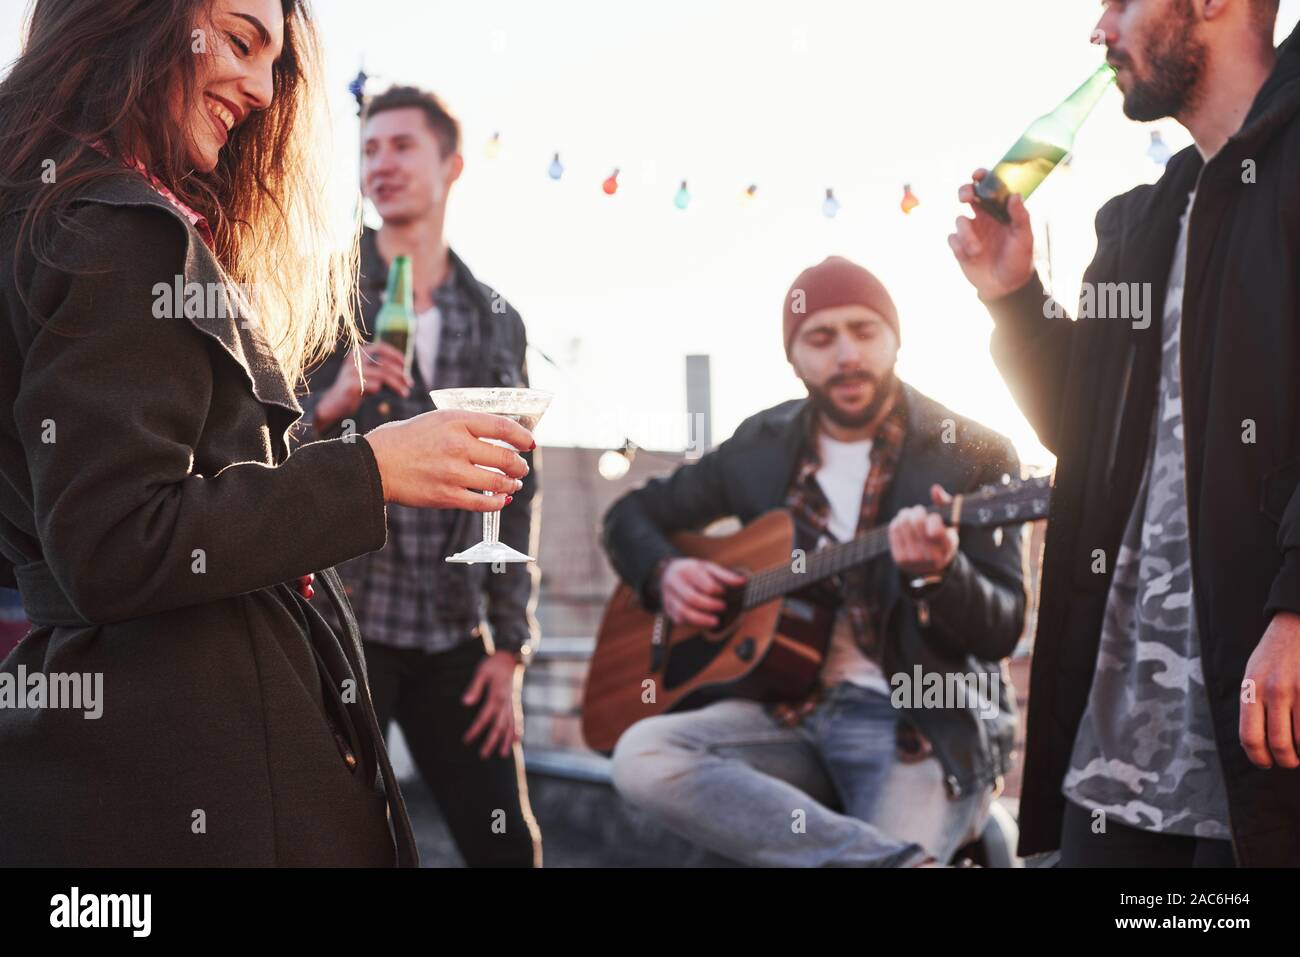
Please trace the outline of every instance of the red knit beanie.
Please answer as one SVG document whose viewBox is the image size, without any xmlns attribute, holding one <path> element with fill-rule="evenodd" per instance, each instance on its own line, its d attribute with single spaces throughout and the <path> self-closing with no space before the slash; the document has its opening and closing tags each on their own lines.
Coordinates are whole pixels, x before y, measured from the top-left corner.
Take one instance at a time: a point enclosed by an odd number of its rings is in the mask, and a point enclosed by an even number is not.
<svg viewBox="0 0 1300 957">
<path fill-rule="evenodd" d="M 899 321 L 895 305 L 883 284 L 868 270 L 842 257 L 832 256 L 817 265 L 804 270 L 793 283 L 785 298 L 784 311 L 784 338 L 786 354 L 789 359 L 792 343 L 803 321 L 820 310 L 847 305 L 863 305 L 880 314 L 901 342 Z"/>
</svg>

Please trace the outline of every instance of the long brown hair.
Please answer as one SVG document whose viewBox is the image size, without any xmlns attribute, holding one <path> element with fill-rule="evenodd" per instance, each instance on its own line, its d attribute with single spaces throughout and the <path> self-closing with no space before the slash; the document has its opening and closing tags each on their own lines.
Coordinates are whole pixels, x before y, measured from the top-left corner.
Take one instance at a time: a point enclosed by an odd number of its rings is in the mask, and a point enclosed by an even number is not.
<svg viewBox="0 0 1300 957">
<path fill-rule="evenodd" d="M 137 158 L 182 201 L 207 217 L 214 231 L 214 254 L 231 282 L 255 293 L 256 318 L 291 386 L 300 384 L 303 369 L 333 348 L 341 331 L 354 346 L 358 338 L 352 318 L 356 292 L 357 230 L 344 250 L 331 249 L 328 211 L 322 189 L 331 150 L 321 137 L 326 117 L 318 42 L 306 0 L 280 0 L 285 20 L 283 52 L 273 71 L 273 100 L 268 109 L 255 112 L 231 134 L 212 173 L 193 172 L 182 123 L 173 122 L 172 103 L 179 89 L 184 117 L 200 96 L 195 39 L 210 17 L 213 0 L 33 0 L 23 50 L 0 85 L 0 216 L 13 208 L 20 197 L 36 195 L 23 217 L 20 236 L 37 258 L 48 263 L 53 233 L 66 223 L 66 206 L 87 183 L 121 172 L 124 158 Z M 41 174 L 54 161 L 53 183 Z M 110 154 L 107 158 L 88 144 L 97 142 Z"/>
</svg>

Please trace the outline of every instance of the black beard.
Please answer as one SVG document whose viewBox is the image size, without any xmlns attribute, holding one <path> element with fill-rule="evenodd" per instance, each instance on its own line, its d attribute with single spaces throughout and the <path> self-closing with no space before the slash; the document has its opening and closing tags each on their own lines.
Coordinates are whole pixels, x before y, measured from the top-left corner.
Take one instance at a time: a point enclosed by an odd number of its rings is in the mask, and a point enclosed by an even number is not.
<svg viewBox="0 0 1300 957">
<path fill-rule="evenodd" d="M 1192 105 L 1205 72 L 1207 55 L 1204 44 L 1192 37 L 1196 22 L 1190 3 L 1174 3 L 1169 21 L 1150 37 L 1142 51 L 1146 71 L 1150 79 L 1138 81 L 1125 93 L 1123 111 L 1128 118 L 1142 123 L 1181 115 Z M 1132 60 L 1120 59 L 1121 65 L 1128 66 L 1133 76 Z"/>
<path fill-rule="evenodd" d="M 817 412 L 841 427 L 851 429 L 863 427 L 876 419 L 895 391 L 896 379 L 893 369 L 889 369 L 881 379 L 869 373 L 863 373 L 860 377 L 875 384 L 875 391 L 871 401 L 861 412 L 847 413 L 837 407 L 830 395 L 830 389 L 836 385 L 859 376 L 833 376 L 824 387 L 817 387 L 805 382 L 811 403 Z"/>
</svg>

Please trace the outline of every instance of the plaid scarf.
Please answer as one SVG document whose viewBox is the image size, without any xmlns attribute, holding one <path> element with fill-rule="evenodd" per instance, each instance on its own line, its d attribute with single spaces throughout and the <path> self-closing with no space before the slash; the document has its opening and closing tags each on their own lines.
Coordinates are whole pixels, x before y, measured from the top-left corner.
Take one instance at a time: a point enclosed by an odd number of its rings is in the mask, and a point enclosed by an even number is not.
<svg viewBox="0 0 1300 957">
<path fill-rule="evenodd" d="M 908 417 L 902 390 L 895 379 L 890 411 L 877 430 L 870 452 L 870 470 L 864 487 L 856 532 L 858 537 L 877 524 L 880 500 L 892 482 L 907 431 Z M 792 512 L 797 526 L 812 537 L 811 548 L 827 536 L 831 507 L 815 476 L 821 464 L 818 446 L 818 418 L 816 414 L 808 417 L 809 427 L 804 442 L 802 455 L 787 494 L 786 507 Z M 865 566 L 857 566 L 841 574 L 840 597 L 856 642 L 868 659 L 880 663 L 882 651 L 878 627 L 880 610 L 875 589 L 868 588 L 868 574 Z"/>
<path fill-rule="evenodd" d="M 133 157 L 120 159 L 123 165 L 138 172 L 146 178 L 154 189 L 186 218 L 195 228 L 209 250 L 215 250 L 215 241 L 214 234 L 207 218 L 193 209 L 182 201 L 155 176 L 147 169 L 141 161 Z M 89 146 L 110 159 L 111 155 L 100 139 L 90 143 Z"/>
</svg>

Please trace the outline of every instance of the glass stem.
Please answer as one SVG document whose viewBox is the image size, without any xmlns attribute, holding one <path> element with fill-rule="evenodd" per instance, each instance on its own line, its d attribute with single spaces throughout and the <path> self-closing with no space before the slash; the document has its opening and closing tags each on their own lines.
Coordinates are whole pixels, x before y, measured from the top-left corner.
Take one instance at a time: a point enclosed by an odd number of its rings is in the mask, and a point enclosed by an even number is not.
<svg viewBox="0 0 1300 957">
<path fill-rule="evenodd" d="M 492 511 L 483 513 L 483 541 L 487 543 L 494 544 L 499 541 L 500 511 Z M 493 493 L 488 492 L 483 494 L 491 495 Z"/>
</svg>

